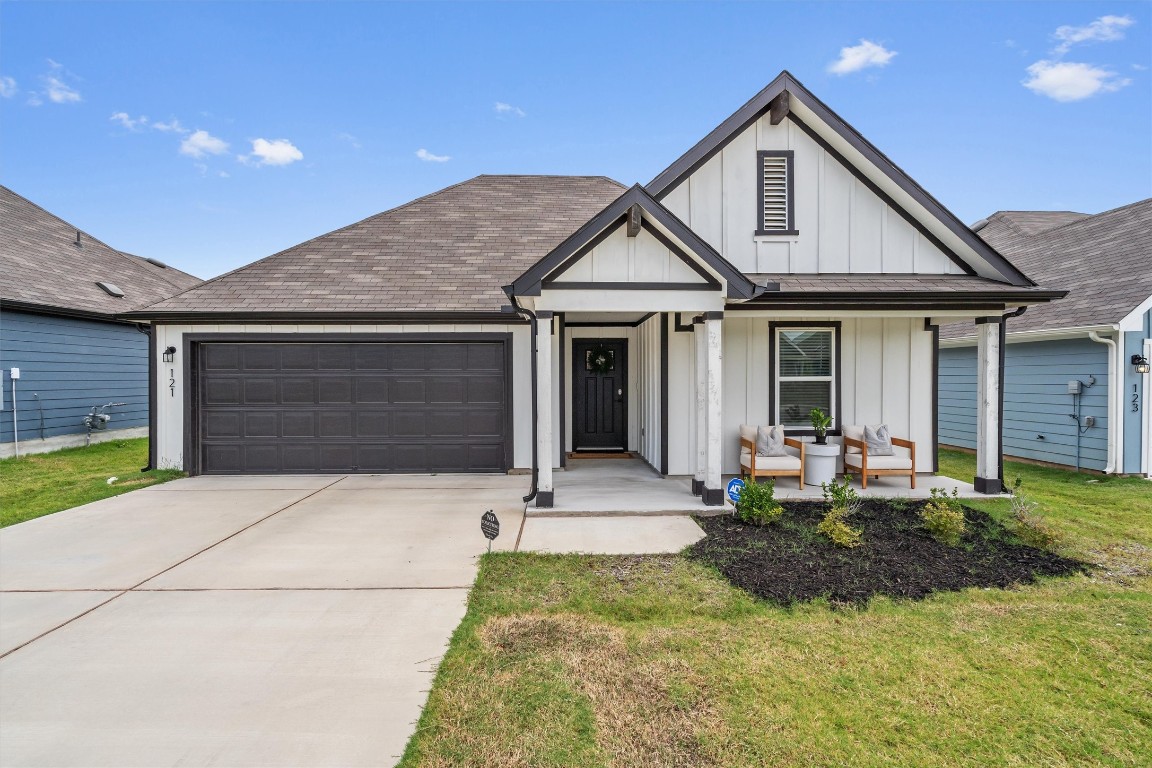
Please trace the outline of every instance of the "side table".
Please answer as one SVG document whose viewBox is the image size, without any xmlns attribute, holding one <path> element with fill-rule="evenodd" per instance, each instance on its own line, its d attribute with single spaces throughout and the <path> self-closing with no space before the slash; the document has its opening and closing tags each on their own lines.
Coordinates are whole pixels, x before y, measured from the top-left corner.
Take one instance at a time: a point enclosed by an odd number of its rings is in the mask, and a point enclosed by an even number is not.
<svg viewBox="0 0 1152 768">
<path fill-rule="evenodd" d="M 830 483 L 834 481 L 837 461 L 840 454 L 841 445 L 830 443 L 822 445 L 813 443 L 806 443 L 804 447 L 805 454 L 804 473 L 804 482 L 808 485 L 819 486 L 823 483 Z"/>
</svg>

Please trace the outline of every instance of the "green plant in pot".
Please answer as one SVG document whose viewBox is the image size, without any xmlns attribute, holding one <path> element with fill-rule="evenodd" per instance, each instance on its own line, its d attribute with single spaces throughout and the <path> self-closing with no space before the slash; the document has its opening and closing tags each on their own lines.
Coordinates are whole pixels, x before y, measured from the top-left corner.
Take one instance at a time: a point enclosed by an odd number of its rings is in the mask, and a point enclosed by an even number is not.
<svg viewBox="0 0 1152 768">
<path fill-rule="evenodd" d="M 822 445 L 826 443 L 827 430 L 832 426 L 832 418 L 824 413 L 822 409 L 815 408 L 810 411 L 809 417 L 815 433 L 815 443 Z"/>
</svg>

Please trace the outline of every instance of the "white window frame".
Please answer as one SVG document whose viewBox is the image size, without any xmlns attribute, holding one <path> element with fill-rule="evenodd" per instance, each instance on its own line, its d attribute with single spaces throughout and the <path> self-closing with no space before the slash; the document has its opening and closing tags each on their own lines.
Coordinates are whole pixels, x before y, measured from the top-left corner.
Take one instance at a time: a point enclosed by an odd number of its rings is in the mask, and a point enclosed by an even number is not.
<svg viewBox="0 0 1152 768">
<path fill-rule="evenodd" d="M 809 421 L 802 425 L 790 425 L 785 423 L 780 403 L 782 382 L 830 382 L 829 414 L 832 418 L 831 431 L 840 429 L 838 406 L 840 363 L 837 352 L 837 344 L 840 325 L 803 325 L 781 324 L 772 329 L 773 337 L 774 355 L 771 374 L 774 378 L 773 386 L 774 402 L 772 403 L 775 422 L 786 429 L 813 432 Z M 799 331 L 823 333 L 828 334 L 830 342 L 829 356 L 831 361 L 830 374 L 825 376 L 781 376 L 780 371 L 781 333 Z"/>
</svg>

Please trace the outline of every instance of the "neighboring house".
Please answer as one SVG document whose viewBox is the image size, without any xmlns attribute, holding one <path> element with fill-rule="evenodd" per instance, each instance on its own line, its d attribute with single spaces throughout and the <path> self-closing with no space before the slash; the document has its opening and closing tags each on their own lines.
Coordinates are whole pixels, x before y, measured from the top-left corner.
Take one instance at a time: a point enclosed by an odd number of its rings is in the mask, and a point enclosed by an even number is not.
<svg viewBox="0 0 1152 768">
<path fill-rule="evenodd" d="M 0 458 L 85 444 L 87 431 L 83 421 L 96 405 L 123 403 L 106 410 L 111 418 L 104 429 L 93 434 L 96 439 L 147 435 L 149 397 L 147 324 L 117 318 L 118 314 L 159 300 L 199 283 L 198 279 L 156 261 L 121 253 L 0 185 L 0 363 L 3 394 L 0 421 Z M 20 371 L 14 383 L 12 370 Z"/>
<path fill-rule="evenodd" d="M 154 322 L 157 345 L 177 350 L 171 364 L 152 357 L 159 391 L 153 461 L 198 473 L 536 471 L 537 507 L 553 505 L 553 469 L 564 466 L 570 451 L 631 449 L 664 475 L 689 476 L 707 504 L 722 504 L 722 475 L 739 473 L 739 425 L 785 423 L 793 435 L 811 434 L 806 413 L 820 405 L 841 425 L 884 422 L 920 443 L 917 470 L 934 469 L 936 329 L 945 320 L 981 318 L 984 354 L 999 358 L 998 324 L 1005 311 L 1058 298 L 1064 292 L 1040 289 L 786 72 L 647 185 L 626 187 L 604 177 L 479 176 L 266 258 L 128 316 Z M 981 385 L 989 406 L 976 415 L 983 435 L 977 488 L 998 491 L 998 367 L 982 370 Z"/>
<path fill-rule="evenodd" d="M 1058 284 L 1071 290 L 1067 298 L 1055 304 L 1031 308 L 1008 324 L 1004 416 L 1004 451 L 1009 456 L 1112 473 L 1152 475 L 1149 398 L 1152 377 L 1137 370 L 1141 360 L 1152 360 L 1152 198 L 1096 215 L 1068 212 L 1000 211 L 973 226 L 982 238 L 1042 284 Z M 944 326 L 941 330 L 939 433 L 941 444 L 975 448 L 976 348 L 971 326 Z"/>
</svg>

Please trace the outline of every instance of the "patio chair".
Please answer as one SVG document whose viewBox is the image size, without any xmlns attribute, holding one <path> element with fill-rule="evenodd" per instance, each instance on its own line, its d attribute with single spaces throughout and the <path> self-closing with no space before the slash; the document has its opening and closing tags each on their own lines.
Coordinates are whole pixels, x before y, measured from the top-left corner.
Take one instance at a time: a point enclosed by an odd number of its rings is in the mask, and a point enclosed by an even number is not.
<svg viewBox="0 0 1152 768">
<path fill-rule="evenodd" d="M 849 473 L 854 470 L 860 474 L 862 489 L 867 489 L 868 476 L 909 476 L 912 489 L 916 488 L 915 462 L 916 442 L 892 436 L 891 441 L 894 448 L 894 455 L 888 456 L 869 455 L 867 444 L 864 440 L 864 426 L 844 426 L 842 433 L 845 449 L 844 458 L 845 472 Z M 898 448 L 907 449 L 908 455 L 898 452 Z"/>
<path fill-rule="evenodd" d="M 789 477 L 794 476 L 798 478 L 800 489 L 804 487 L 803 475 L 804 443 L 798 439 L 785 437 L 784 442 L 786 447 L 796 449 L 799 453 L 786 456 L 758 456 L 756 448 L 757 426 L 740 425 L 740 459 L 742 475 L 750 476 L 753 482 L 757 482 L 758 477 L 766 476 L 775 477 L 782 476 Z"/>
</svg>

